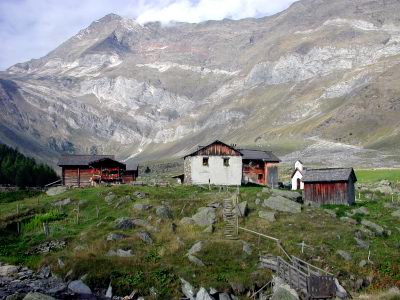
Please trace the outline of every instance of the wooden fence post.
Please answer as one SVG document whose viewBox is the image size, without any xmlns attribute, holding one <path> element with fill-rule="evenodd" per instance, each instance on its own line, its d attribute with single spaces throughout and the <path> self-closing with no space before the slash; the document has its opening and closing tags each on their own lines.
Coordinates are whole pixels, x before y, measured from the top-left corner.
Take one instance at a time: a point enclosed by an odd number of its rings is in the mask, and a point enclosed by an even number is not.
<svg viewBox="0 0 400 300">
<path fill-rule="evenodd" d="M 17 225 L 17 233 L 20 234 L 20 223 L 18 220 Z M 17 219 L 19 219 L 19 204 L 17 204 Z"/>
<path fill-rule="evenodd" d="M 76 224 L 79 224 L 79 218 L 80 210 L 79 203 L 78 201 L 76 212 L 77 212 L 76 217 Z"/>
<path fill-rule="evenodd" d="M 45 236 L 48 237 L 49 235 L 49 227 L 47 222 L 43 222 L 43 228 Z"/>
<path fill-rule="evenodd" d="M 99 209 L 97 205 L 96 206 L 96 217 L 98 220 L 99 216 Z"/>
</svg>

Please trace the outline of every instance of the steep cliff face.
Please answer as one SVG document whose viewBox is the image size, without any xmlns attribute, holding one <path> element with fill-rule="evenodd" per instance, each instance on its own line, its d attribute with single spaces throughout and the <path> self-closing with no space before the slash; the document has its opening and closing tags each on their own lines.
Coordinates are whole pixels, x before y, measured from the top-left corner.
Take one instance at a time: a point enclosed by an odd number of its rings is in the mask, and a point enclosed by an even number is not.
<svg viewBox="0 0 400 300">
<path fill-rule="evenodd" d="M 396 0 L 352 0 L 301 0 L 277 15 L 259 19 L 211 21 L 195 24 L 178 23 L 164 28 L 158 23 L 140 24 L 116 15 L 108 15 L 93 23 L 43 58 L 15 65 L 0 75 L 0 136 L 2 140 L 42 159 L 54 161 L 58 153 L 78 153 L 92 151 L 117 153 L 121 159 L 154 159 L 180 155 L 193 145 L 217 138 L 232 142 L 262 147 L 267 146 L 300 156 L 309 154 L 309 147 L 332 149 L 332 142 L 345 153 L 352 149 L 358 149 L 356 155 L 367 157 L 376 156 L 382 151 L 391 151 L 400 145 L 400 105 L 398 80 L 400 76 L 400 18 L 396 12 L 400 11 L 400 3 Z"/>
</svg>

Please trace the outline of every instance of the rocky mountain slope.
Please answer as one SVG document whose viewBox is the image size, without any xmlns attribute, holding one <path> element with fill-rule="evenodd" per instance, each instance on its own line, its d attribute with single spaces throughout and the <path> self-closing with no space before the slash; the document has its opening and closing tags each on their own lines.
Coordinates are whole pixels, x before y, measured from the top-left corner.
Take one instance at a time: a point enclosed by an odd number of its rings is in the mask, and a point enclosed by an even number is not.
<svg viewBox="0 0 400 300">
<path fill-rule="evenodd" d="M 204 143 L 216 138 L 239 144 L 272 148 L 289 159 L 300 156 L 312 158 L 315 151 L 322 151 L 322 157 L 329 157 L 328 152 L 338 158 L 348 158 L 348 152 L 351 148 L 356 162 L 362 164 L 374 156 L 376 164 L 392 164 L 394 157 L 389 156 L 400 146 L 400 17 L 400 2 L 396 0 L 334 0 L 300 0 L 286 10 L 273 16 L 257 19 L 210 21 L 197 24 L 179 23 L 163 26 L 158 23 L 141 25 L 132 20 L 111 14 L 95 22 L 42 58 L 15 65 L 0 74 L 0 139 L 44 160 L 54 162 L 59 153 L 112 152 L 126 160 L 143 160 L 179 156 L 198 143 Z"/>
</svg>

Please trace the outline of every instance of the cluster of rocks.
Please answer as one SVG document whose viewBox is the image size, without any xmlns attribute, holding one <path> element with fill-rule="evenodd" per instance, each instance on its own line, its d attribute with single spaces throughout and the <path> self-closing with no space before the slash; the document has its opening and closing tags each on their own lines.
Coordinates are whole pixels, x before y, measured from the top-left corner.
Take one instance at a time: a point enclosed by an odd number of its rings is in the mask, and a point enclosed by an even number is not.
<svg viewBox="0 0 400 300">
<path fill-rule="evenodd" d="M 49 267 L 44 267 L 37 272 L 35 272 L 25 267 L 3 264 L 0 263 L 0 299 L 9 300 L 23 299 L 26 300 L 43 300 L 66 299 L 99 299 L 103 298 L 102 295 L 97 295 L 93 294 L 90 288 L 81 280 L 75 280 L 66 282 L 52 274 Z"/>
<path fill-rule="evenodd" d="M 46 241 L 36 246 L 35 246 L 28 251 L 27 252 L 28 255 L 40 254 L 44 254 L 48 253 L 52 251 L 57 251 L 61 250 L 66 247 L 66 241 L 62 240 L 49 240 L 51 241 Z"/>
<path fill-rule="evenodd" d="M 400 193 L 400 190 L 393 185 L 394 184 L 387 180 L 382 180 L 376 183 L 365 183 L 359 184 L 357 185 L 357 189 L 362 192 L 378 192 L 384 194 L 389 194 Z M 373 199 L 374 198 L 370 199 L 373 200 Z"/>
<path fill-rule="evenodd" d="M 197 289 L 187 281 L 180 277 L 181 285 L 181 290 L 186 299 L 193 300 L 235 300 L 239 298 L 234 294 L 242 294 L 246 291 L 242 283 L 230 283 L 232 292 L 220 292 L 213 288 L 212 287 L 208 289 L 201 287 Z"/>
<path fill-rule="evenodd" d="M 130 203 L 133 199 L 134 198 L 142 200 L 143 199 L 146 197 L 146 193 L 139 191 L 135 191 L 132 195 L 125 195 L 118 198 L 114 193 L 110 191 L 105 197 L 104 200 L 106 201 L 108 205 L 112 205 L 115 199 L 119 200 L 115 203 L 114 207 L 117 208 L 118 208 L 127 203 Z"/>
</svg>

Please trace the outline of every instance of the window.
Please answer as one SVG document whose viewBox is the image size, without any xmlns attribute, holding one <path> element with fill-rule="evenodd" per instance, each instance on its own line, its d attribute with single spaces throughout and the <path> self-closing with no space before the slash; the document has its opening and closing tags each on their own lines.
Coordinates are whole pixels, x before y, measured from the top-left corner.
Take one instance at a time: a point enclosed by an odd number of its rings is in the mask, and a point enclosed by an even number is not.
<svg viewBox="0 0 400 300">
<path fill-rule="evenodd" d="M 207 157 L 203 157 L 203 166 L 208 166 L 209 164 L 209 158 Z"/>
<path fill-rule="evenodd" d="M 223 162 L 224 166 L 229 166 L 229 158 L 223 158 Z"/>
<path fill-rule="evenodd" d="M 263 174 L 258 174 L 258 180 L 261 180 L 259 181 L 263 180 Z"/>
</svg>

